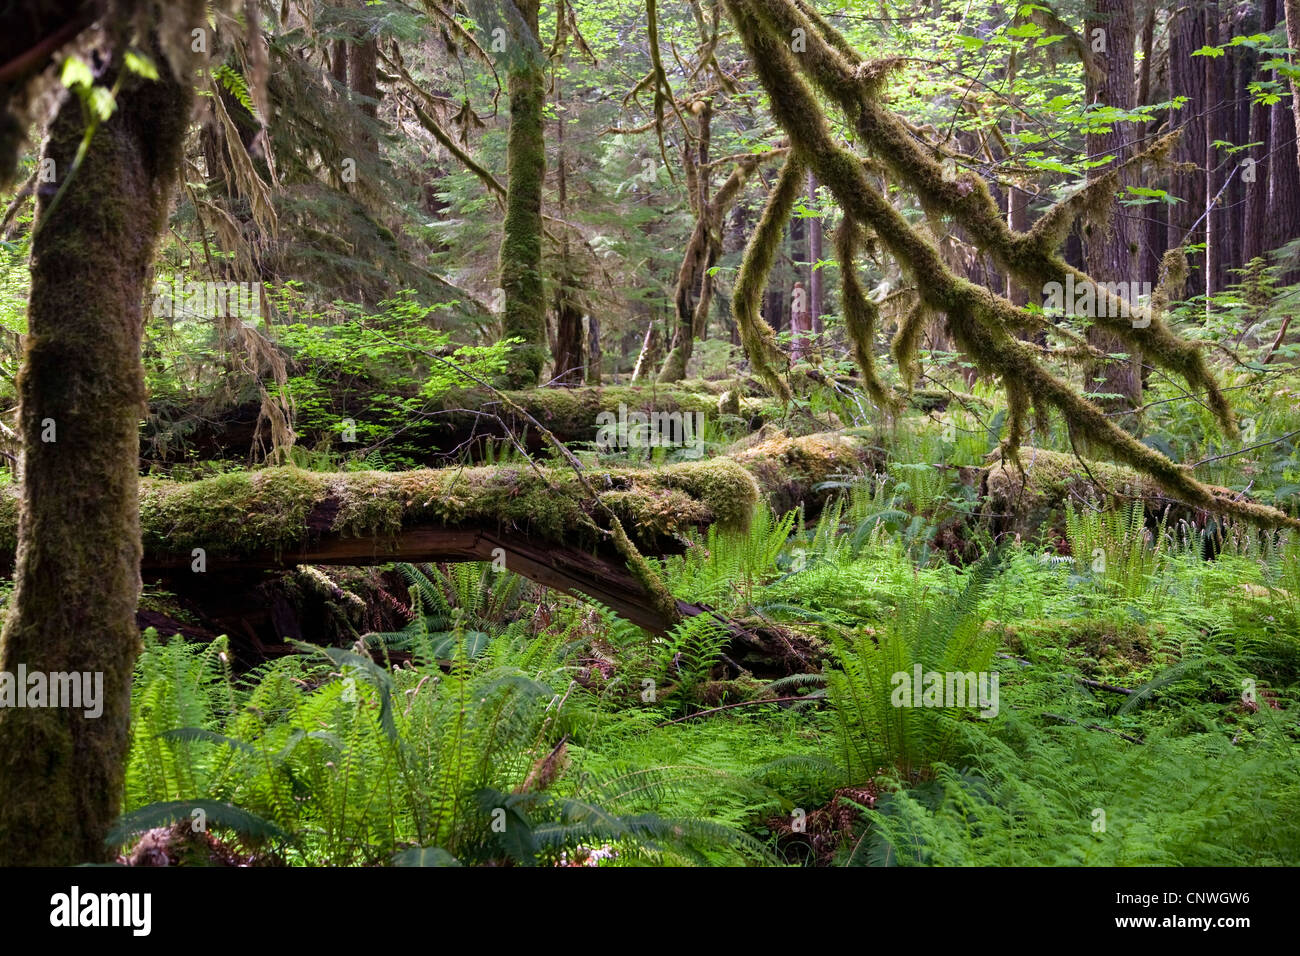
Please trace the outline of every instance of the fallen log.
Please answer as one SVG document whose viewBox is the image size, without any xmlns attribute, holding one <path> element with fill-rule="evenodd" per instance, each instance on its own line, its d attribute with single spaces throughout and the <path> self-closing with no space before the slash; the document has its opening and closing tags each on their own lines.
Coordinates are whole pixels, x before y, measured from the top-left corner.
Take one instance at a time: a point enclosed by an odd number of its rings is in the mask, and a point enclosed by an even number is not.
<svg viewBox="0 0 1300 956">
<path fill-rule="evenodd" d="M 595 443 L 600 433 L 603 413 L 672 416 L 697 415 L 714 422 L 724 414 L 739 417 L 750 430 L 785 417 L 785 408 L 771 399 L 723 395 L 728 391 L 727 382 L 690 381 L 673 386 L 620 386 L 528 389 L 501 393 L 566 443 Z M 486 389 L 468 388 L 450 390 L 430 401 L 422 411 L 405 424 L 399 440 L 404 450 L 425 464 L 439 464 L 458 452 L 480 455 L 485 442 L 512 434 L 534 453 L 545 446 L 541 436 L 496 395 Z M 142 459 L 169 463 L 189 458 L 246 460 L 257 445 L 270 446 L 269 425 L 260 420 L 260 401 L 249 401 L 217 414 L 205 407 L 167 417 L 154 416 L 142 435 Z M 298 421 L 299 443 L 310 447 L 325 444 L 337 450 L 362 449 L 362 444 L 342 443 L 342 435 Z M 351 418 L 363 436 L 374 410 L 363 403 L 354 408 L 344 403 L 331 410 L 338 419 Z M 838 423 L 829 421 L 819 427 L 836 427 Z"/>
<path fill-rule="evenodd" d="M 519 465 L 396 472 L 314 472 L 288 467 L 225 474 L 193 483 L 142 478 L 140 500 L 144 574 L 168 576 L 291 568 L 299 564 L 370 565 L 400 561 L 427 562 L 504 561 L 504 566 L 546 587 L 596 600 L 645 629 L 662 634 L 672 623 L 606 536 L 598 515 L 612 512 L 644 555 L 680 553 L 687 533 L 710 528 L 743 531 L 762 493 L 784 504 L 806 501 L 814 508 L 825 496 L 814 487 L 831 474 L 862 467 L 872 451 L 863 439 L 837 435 L 795 437 L 776 435 L 731 457 L 654 467 L 587 470 L 584 477 L 597 492 L 599 503 L 589 500 L 572 470 Z M 18 498 L 0 493 L 0 565 L 12 565 L 17 536 Z M 707 607 L 678 599 L 677 610 L 682 617 L 708 612 Z M 766 642 L 749 628 L 737 627 L 751 644 Z"/>
<path fill-rule="evenodd" d="M 1127 466 L 1079 458 L 1075 455 L 1024 446 L 1019 450 L 1019 462 L 995 459 L 998 453 L 992 453 L 981 480 L 981 491 L 987 506 L 985 517 L 994 534 L 1030 538 L 1044 528 L 1063 535 L 1066 504 L 1079 511 L 1089 508 L 1108 510 L 1131 503 L 1140 503 L 1149 522 L 1165 520 L 1170 527 L 1182 521 L 1193 529 L 1202 529 L 1215 518 L 1215 512 L 1172 498 L 1155 480 Z M 1209 486 L 1217 498 L 1244 501 L 1246 497 L 1226 488 Z"/>
</svg>

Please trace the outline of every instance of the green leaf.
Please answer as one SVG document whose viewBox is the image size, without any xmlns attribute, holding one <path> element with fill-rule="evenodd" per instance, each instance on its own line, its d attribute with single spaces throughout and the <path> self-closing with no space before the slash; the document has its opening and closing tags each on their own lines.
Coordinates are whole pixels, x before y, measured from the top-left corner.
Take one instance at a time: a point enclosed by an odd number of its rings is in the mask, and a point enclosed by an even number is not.
<svg viewBox="0 0 1300 956">
<path fill-rule="evenodd" d="M 417 847 L 397 853 L 392 857 L 391 861 L 394 866 L 405 867 L 459 867 L 463 865 L 446 850 L 440 847 Z"/>
<path fill-rule="evenodd" d="M 120 846 L 126 843 L 134 836 L 147 830 L 192 820 L 194 810 L 202 810 L 206 827 L 218 827 L 232 830 L 246 838 L 292 840 L 291 835 L 273 823 L 230 803 L 203 799 L 153 803 L 121 816 L 111 829 L 106 838 L 106 845 Z"/>
<path fill-rule="evenodd" d="M 88 65 L 78 57 L 72 56 L 66 59 L 61 70 L 60 79 L 64 86 L 70 89 L 81 87 L 88 89 L 94 85 L 93 75 Z"/>
<path fill-rule="evenodd" d="M 127 69 L 131 72 L 150 80 L 159 80 L 159 74 L 155 65 L 149 57 L 129 49 L 124 56 L 124 62 Z"/>
</svg>

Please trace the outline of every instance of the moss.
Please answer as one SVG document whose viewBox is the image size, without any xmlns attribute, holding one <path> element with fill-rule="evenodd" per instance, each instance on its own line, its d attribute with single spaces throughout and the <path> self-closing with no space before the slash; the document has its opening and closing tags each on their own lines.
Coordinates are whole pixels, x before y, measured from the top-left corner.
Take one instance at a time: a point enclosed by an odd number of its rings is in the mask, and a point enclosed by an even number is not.
<svg viewBox="0 0 1300 956">
<path fill-rule="evenodd" d="M 1002 532 L 1031 536 L 1044 527 L 1061 530 L 1065 504 L 1071 501 L 1077 510 L 1087 501 L 1095 507 L 1112 508 L 1134 500 L 1142 501 L 1148 516 L 1167 515 L 1172 522 L 1183 519 L 1198 525 L 1203 524 L 1207 513 L 1216 509 L 1168 497 L 1161 483 L 1135 469 L 1119 464 L 1079 459 L 1074 455 L 1023 446 L 1019 451 L 1019 463 L 1009 458 L 992 463 L 985 472 L 983 483 L 994 525 Z M 1207 486 L 1216 497 L 1234 495 L 1227 489 Z M 1249 506 L 1250 502 L 1237 502 L 1242 506 Z"/>
<path fill-rule="evenodd" d="M 828 496 L 828 492 L 815 490 L 819 484 L 833 479 L 875 471 L 877 453 L 864 438 L 838 433 L 820 433 L 798 437 L 780 433 L 733 454 L 734 459 L 752 473 L 760 488 L 774 508 L 781 512 L 804 504 L 810 507 L 819 507 Z"/>
<path fill-rule="evenodd" d="M 1073 276 L 1077 282 L 1091 280 L 1058 257 L 1050 236 L 1011 232 L 982 180 L 976 176 L 949 177 L 898 118 L 877 102 L 880 70 L 872 70 L 804 0 L 727 0 L 727 6 L 771 103 L 773 115 L 791 139 L 793 158 L 802 156 L 851 217 L 874 232 L 916 285 L 926 307 L 944 316 L 955 342 L 983 371 L 1024 388 L 1040 415 L 1049 406 L 1062 413 L 1073 436 L 1156 478 L 1173 496 L 1266 526 L 1300 524 L 1278 510 L 1217 495 L 1186 470 L 1136 440 L 1046 368 L 1038 354 L 1010 333 L 1043 326 L 1043 319 L 953 274 L 929 239 L 913 227 L 871 182 L 862 163 L 832 136 L 805 74 L 837 104 L 862 136 L 865 145 L 917 194 L 923 206 L 947 213 L 965 229 L 976 246 L 988 253 L 1022 284 L 1031 287 Z M 1178 338 L 1156 317 L 1146 327 L 1135 327 L 1118 297 L 1106 292 L 1107 313 L 1094 323 L 1140 352 L 1148 363 L 1180 374 L 1192 387 L 1202 390 L 1224 433 L 1233 436 L 1237 425 L 1198 345 Z M 785 40 L 795 29 L 806 33 L 807 50 L 795 58 Z M 1162 139 L 1144 161 L 1159 161 L 1173 143 Z"/>
<path fill-rule="evenodd" d="M 692 381 L 669 386 L 646 385 L 531 389 L 503 392 L 506 398 L 524 409 L 560 439 L 566 441 L 594 441 L 600 428 L 598 417 L 603 411 L 618 414 L 621 404 L 629 411 L 701 413 L 711 415 L 717 412 L 717 388 L 696 387 L 699 383 Z M 458 431 L 484 431 L 484 422 L 475 412 L 494 412 L 510 423 L 526 425 L 501 404 L 495 396 L 483 389 L 456 389 L 441 395 L 438 405 L 445 412 L 437 418 Z M 781 417 L 783 413 L 781 405 L 771 400 L 741 398 L 739 414 L 756 423 Z M 467 409 L 471 414 L 457 415 L 458 409 Z"/>
<path fill-rule="evenodd" d="M 875 303 L 866 295 L 857 272 L 855 260 L 861 228 L 847 215 L 833 238 L 841 272 L 841 298 L 845 324 L 855 360 L 862 372 L 865 387 L 870 398 L 880 408 L 890 412 L 896 410 L 900 402 L 881 384 L 875 365 L 875 336 L 879 321 L 879 311 Z"/>
<path fill-rule="evenodd" d="M 1146 626 L 1132 621 L 1100 617 L 1081 617 L 1028 620 L 1001 626 L 1004 644 L 1012 653 L 1047 663 L 1063 663 L 1076 669 L 1084 675 L 1107 682 L 1122 681 L 1130 683 L 1144 679 L 1166 635 L 1163 625 Z"/>
<path fill-rule="evenodd" d="M 744 348 L 755 374 L 780 400 L 789 401 L 792 392 L 778 370 L 786 364 L 786 358 L 777 346 L 773 327 L 761 317 L 759 305 L 790 215 L 804 183 L 805 163 L 795 154 L 791 152 L 782 168 L 776 187 L 772 190 L 758 225 L 747 245 L 738 273 L 733 295 L 733 314 Z"/>
<path fill-rule="evenodd" d="M 1086 467 L 1073 455 L 1024 446 L 1019 452 L 1019 464 L 1009 459 L 999 461 L 989 467 L 985 478 L 987 492 L 994 501 L 1008 503 L 1023 502 L 1019 507 L 1033 507 L 1028 500 L 1053 505 L 1061 505 L 1072 498 L 1077 503 L 1081 498 L 1105 504 L 1116 495 L 1130 497 L 1151 497 L 1160 495 L 1160 485 L 1130 468 L 1109 463 L 1088 461 Z"/>
<path fill-rule="evenodd" d="M 512 349 L 504 380 L 509 387 L 524 387 L 536 384 L 547 355 L 546 332 L 546 306 L 543 283 L 542 238 L 543 234 L 542 195 L 546 161 L 543 120 L 546 92 L 541 58 L 533 52 L 538 40 L 538 0 L 521 0 L 516 6 L 531 37 L 515 37 L 515 63 L 509 74 L 510 125 L 507 149 L 508 180 L 505 218 L 499 256 L 500 283 L 504 294 L 503 334 L 506 338 L 517 337 L 523 341 Z"/>
<path fill-rule="evenodd" d="M 593 546 L 601 542 L 588 517 L 592 507 L 573 472 L 565 468 L 534 469 L 518 466 L 384 472 L 318 473 L 287 467 L 224 475 L 190 483 L 144 480 L 141 492 L 141 518 L 145 550 L 153 556 L 185 556 L 200 546 L 211 556 L 228 557 L 295 550 L 324 535 L 385 538 L 417 524 L 510 528 L 559 543 Z M 725 528 L 746 528 L 759 492 L 751 474 L 729 458 L 642 469 L 618 469 L 586 474 L 603 504 L 631 527 L 638 542 L 661 547 L 670 536 L 715 524 Z"/>
<path fill-rule="evenodd" d="M 166 216 L 189 117 L 192 83 L 176 81 L 154 36 L 137 37 L 162 74 L 156 82 L 121 73 L 120 53 L 105 61 L 98 82 L 111 88 L 121 74 L 116 112 L 97 129 L 74 177 L 67 177 L 85 137 L 86 114 L 78 97 L 65 95 L 49 127 L 44 152 L 60 175 L 60 184 L 38 189 L 38 225 L 32 239 L 29 327 L 18 383 L 20 432 L 25 453 L 13 592 L 0 641 L 0 670 L 102 673 L 102 713 L 92 718 L 74 707 L 0 708 L 0 859 L 9 865 L 66 866 L 112 859 L 104 838 L 119 812 L 129 738 L 131 674 L 141 645 L 135 615 L 140 588 L 140 542 L 138 508 L 139 425 L 145 394 L 140 357 L 146 278 Z M 102 17 L 107 48 L 120 51 L 135 27 L 130 5 L 116 5 Z M 188 1 L 174 11 L 187 23 L 203 16 L 202 6 Z M 55 441 L 41 440 L 48 420 L 56 426 Z"/>
<path fill-rule="evenodd" d="M 653 604 L 662 619 L 667 622 L 677 622 L 682 618 L 676 600 L 666 587 L 661 578 L 645 558 L 630 541 L 618 519 L 611 521 L 611 534 L 616 548 L 624 558 L 630 571 L 651 596 Z"/>
</svg>

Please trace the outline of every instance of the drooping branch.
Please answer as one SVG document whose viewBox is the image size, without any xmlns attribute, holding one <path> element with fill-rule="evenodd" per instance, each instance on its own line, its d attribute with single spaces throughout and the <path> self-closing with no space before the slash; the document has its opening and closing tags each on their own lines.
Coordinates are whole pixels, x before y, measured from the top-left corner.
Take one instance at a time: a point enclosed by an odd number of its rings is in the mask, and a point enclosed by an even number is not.
<svg viewBox="0 0 1300 956">
<path fill-rule="evenodd" d="M 855 259 L 860 236 L 860 226 L 850 217 L 846 215 L 834 238 L 836 254 L 841 272 L 842 306 L 845 326 L 856 362 L 862 371 L 866 390 L 873 402 L 882 409 L 891 409 L 899 405 L 897 397 L 883 387 L 876 370 L 874 350 L 875 333 L 879 322 L 879 309 L 864 291 L 855 266 Z"/>
<path fill-rule="evenodd" d="M 1125 300 L 1105 284 L 1066 264 L 1057 252 L 1060 230 L 1012 232 L 982 178 L 968 173 L 959 176 L 945 175 L 945 170 L 892 112 L 879 102 L 880 87 L 891 72 L 903 64 L 902 58 L 867 62 L 804 0 L 748 0 L 740 6 L 747 10 L 755 31 L 768 33 L 775 41 L 802 29 L 807 46 L 796 58 L 780 43 L 785 68 L 791 76 L 802 72 L 837 104 L 862 137 L 864 145 L 889 168 L 892 174 L 911 188 L 922 205 L 942 210 L 965 228 L 972 242 L 1026 287 L 1042 287 L 1051 282 L 1085 284 L 1096 290 L 1096 324 L 1141 352 L 1149 363 L 1176 373 L 1207 394 L 1207 400 L 1225 434 L 1236 435 L 1236 425 L 1226 401 L 1197 346 L 1174 335 L 1150 310 Z M 1167 136 L 1133 158 L 1134 162 L 1158 162 L 1167 154 L 1175 142 Z M 1118 181 L 1118 168 L 1096 183 L 1097 193 Z M 1068 208 L 1095 203 L 1094 192 Z"/>
<path fill-rule="evenodd" d="M 1300 526 L 1300 521 L 1270 507 L 1218 497 L 1187 470 L 1136 440 L 1047 368 L 1034 347 L 1015 338 L 1009 331 L 1031 320 L 1027 313 L 1006 300 L 951 273 L 939 253 L 872 184 L 860 160 L 832 138 L 817 100 L 800 75 L 801 66 L 817 59 L 843 61 L 827 42 L 816 42 L 813 33 L 821 34 L 786 0 L 727 0 L 728 9 L 770 100 L 773 115 L 790 138 L 794 152 L 786 167 L 804 159 L 850 216 L 872 229 L 892 255 L 915 279 L 922 301 L 946 318 L 946 325 L 958 346 L 985 371 L 999 376 L 1022 394 L 1011 397 L 1016 408 L 1023 409 L 1025 396 L 1062 413 L 1071 434 L 1094 442 L 1125 463 L 1157 479 L 1168 491 L 1191 504 L 1237 515 L 1260 524 Z M 850 114 L 866 115 L 879 73 L 868 66 L 855 76 L 829 72 L 829 91 L 844 103 Z M 1195 346 L 1174 339 L 1166 329 L 1163 333 L 1178 344 L 1178 349 L 1164 352 L 1195 357 L 1188 379 L 1221 396 Z M 789 23 L 809 29 L 808 51 L 797 63 L 786 41 Z M 771 17 L 766 25 L 757 14 L 759 9 Z M 1004 447 L 1011 456 L 1016 452 L 1014 441 Z"/>
<path fill-rule="evenodd" d="M 733 312 L 741 340 L 756 376 L 785 402 L 791 398 L 790 387 L 777 371 L 785 359 L 777 345 L 773 328 L 761 316 L 759 306 L 787 222 L 802 187 L 806 166 L 797 152 L 791 151 L 787 156 L 776 185 L 770 194 L 759 223 L 747 246 L 737 276 L 733 299 Z"/>
</svg>

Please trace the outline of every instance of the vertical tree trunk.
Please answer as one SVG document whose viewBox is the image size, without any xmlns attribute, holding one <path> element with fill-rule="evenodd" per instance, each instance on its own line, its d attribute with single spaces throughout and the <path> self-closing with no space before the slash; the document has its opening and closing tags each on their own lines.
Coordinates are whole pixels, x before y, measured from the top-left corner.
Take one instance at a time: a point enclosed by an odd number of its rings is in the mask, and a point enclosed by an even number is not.
<svg viewBox="0 0 1300 956">
<path fill-rule="evenodd" d="M 1289 161 L 1290 157 L 1268 155 L 1268 145 L 1271 135 L 1272 108 L 1258 103 L 1250 103 L 1249 93 L 1246 97 L 1249 107 L 1249 128 L 1245 142 L 1262 144 L 1252 147 L 1245 155 L 1256 163 L 1250 170 L 1253 181 L 1243 183 L 1245 198 L 1245 213 L 1242 234 L 1242 265 L 1266 252 L 1268 187 L 1273 165 Z M 1261 32 L 1271 31 L 1276 25 L 1277 0 L 1263 0 L 1259 27 Z M 1257 68 L 1258 58 L 1252 58 L 1252 69 Z M 1242 180 L 1247 178 L 1243 171 Z"/>
<path fill-rule="evenodd" d="M 1220 57 L 1207 57 L 1204 101 L 1207 112 L 1205 130 L 1205 247 L 1204 251 L 1205 277 L 1203 290 L 1207 300 L 1223 287 L 1223 258 L 1220 246 L 1225 217 L 1221 204 L 1220 189 L 1224 183 L 1226 172 L 1222 167 L 1223 155 L 1213 143 L 1225 139 L 1224 102 L 1222 87 L 1226 76 Z M 1206 6 L 1205 41 L 1208 45 L 1217 45 L 1219 41 L 1219 5 L 1217 0 L 1212 0 Z M 1207 314 L 1210 307 L 1208 300 L 1206 304 Z"/>
<path fill-rule="evenodd" d="M 81 168 L 66 181 L 85 128 L 83 106 L 75 96 L 65 94 L 43 150 L 66 189 L 54 210 L 49 207 L 56 184 L 39 193 L 39 219 L 33 245 L 26 353 L 19 380 L 20 428 L 26 453 L 14 592 L 0 641 L 0 670 L 102 674 L 102 715 L 88 718 L 80 708 L 0 708 L 0 859 L 9 864 L 63 865 L 108 859 L 105 834 L 119 812 L 128 744 L 130 681 L 140 642 L 134 615 L 140 584 L 138 489 L 139 424 L 145 397 L 140 351 L 146 278 L 157 236 L 165 224 L 170 183 L 175 174 L 191 102 L 190 77 L 174 80 L 162 55 L 155 52 L 161 80 L 125 79 L 114 115 L 96 131 Z M 100 81 L 111 87 L 118 68 L 115 62 Z"/>
<path fill-rule="evenodd" d="M 572 260 L 569 237 L 566 231 L 561 241 L 558 275 L 555 279 L 555 314 L 554 381 L 558 384 L 571 386 L 580 385 L 584 379 L 586 363 L 583 335 L 583 313 L 578 292 L 578 281 Z M 567 156 L 564 145 L 564 130 L 565 116 L 560 80 L 557 75 L 554 79 L 554 88 L 557 105 L 556 137 L 557 147 L 557 195 L 560 218 L 567 220 Z"/>
<path fill-rule="evenodd" d="M 1287 46 L 1293 50 L 1300 50 L 1300 0 L 1285 0 L 1284 6 L 1287 41 Z M 1293 124 L 1295 129 L 1300 130 L 1300 82 L 1293 78 L 1291 82 L 1292 95 L 1291 101 Z M 1300 169 L 1300 138 L 1297 138 L 1296 148 L 1297 162 L 1297 168 Z M 1298 59 L 1296 54 L 1292 54 L 1288 59 L 1295 65 Z"/>
<path fill-rule="evenodd" d="M 1300 146 L 1297 130 L 1300 126 L 1300 84 L 1291 80 L 1291 110 L 1280 105 L 1270 109 L 1270 123 L 1268 129 L 1268 192 L 1266 226 L 1264 243 L 1266 250 L 1276 249 L 1300 235 L 1300 155 L 1297 151 Z M 1288 46 L 1300 50 L 1300 0 L 1284 0 Z M 1293 271 L 1282 277 L 1285 284 L 1300 280 L 1300 274 Z M 1293 156 L 1297 156 L 1297 163 L 1290 162 Z M 1273 78 L 1279 78 L 1275 71 Z"/>
<path fill-rule="evenodd" d="M 1104 31 L 1105 44 L 1104 53 L 1096 53 L 1099 75 L 1087 77 L 1086 101 L 1121 110 L 1132 110 L 1135 97 L 1134 57 L 1135 31 L 1133 0 L 1090 0 L 1086 21 L 1089 42 L 1097 29 Z M 1091 276 L 1103 282 L 1128 282 L 1133 278 L 1132 223 L 1122 208 L 1116 207 L 1109 229 L 1092 226 L 1085 240 L 1086 269 Z M 1137 408 L 1141 403 L 1141 382 L 1138 356 L 1131 355 L 1127 359 L 1102 362 L 1088 374 L 1102 380 L 1086 382 L 1086 389 L 1120 396 L 1101 403 L 1110 409 Z M 1108 155 L 1115 157 L 1111 164 L 1097 169 L 1098 176 L 1124 160 L 1130 151 L 1126 143 L 1132 138 L 1131 127 L 1113 123 L 1107 132 L 1089 133 L 1086 137 L 1086 151 L 1093 161 Z M 1130 348 L 1095 325 L 1088 331 L 1088 342 L 1107 353 L 1130 353 Z M 1128 180 L 1121 174 L 1121 190 Z"/>
<path fill-rule="evenodd" d="M 1170 111 L 1170 126 L 1183 130 L 1172 159 L 1178 164 L 1189 164 L 1195 171 L 1174 173 L 1170 179 L 1170 193 L 1182 200 L 1169 210 L 1168 242 L 1170 246 L 1185 246 L 1201 241 L 1200 231 L 1192 232 L 1192 226 L 1203 215 L 1205 199 L 1204 195 L 1206 158 L 1205 151 L 1205 73 L 1208 57 L 1190 55 L 1206 43 L 1204 7 L 1188 5 L 1180 8 L 1172 16 L 1169 28 L 1169 55 L 1170 97 L 1187 97 L 1183 108 Z M 1189 274 L 1188 289 L 1203 287 L 1203 257 L 1193 257 Z"/>
<path fill-rule="evenodd" d="M 821 218 L 813 218 L 808 221 L 808 255 L 810 262 L 810 273 L 808 290 L 809 298 L 809 312 L 812 332 L 818 336 L 823 330 L 822 315 L 823 309 L 823 275 L 816 265 L 821 261 L 823 253 L 823 224 Z M 818 185 L 816 176 L 809 171 L 808 178 L 809 201 L 815 205 Z"/>
<path fill-rule="evenodd" d="M 675 320 L 669 350 L 657 380 L 666 384 L 684 379 L 696 335 L 696 305 L 705 288 L 711 249 L 710 223 L 711 173 L 708 167 L 711 135 L 712 101 L 706 98 L 700 101 L 695 142 L 686 141 L 682 146 L 683 164 L 691 209 L 695 213 L 696 221 L 679 269 L 674 292 Z"/>
<path fill-rule="evenodd" d="M 545 80 L 538 28 L 540 0 L 516 0 L 515 5 L 529 33 L 512 37 L 514 47 L 508 81 L 510 124 L 507 148 L 507 206 L 499 257 L 500 284 L 504 294 L 503 333 L 506 338 L 521 338 L 522 342 L 513 347 L 503 381 L 512 389 L 536 386 L 546 357 L 546 310 L 542 270 L 542 194 L 545 171 L 545 147 L 543 129 Z"/>
<path fill-rule="evenodd" d="M 599 316 L 592 312 L 587 315 L 588 335 L 588 361 L 586 381 L 590 385 L 600 385 L 602 381 L 602 365 L 603 357 Z"/>
<path fill-rule="evenodd" d="M 648 381 L 652 374 L 653 369 L 657 366 L 660 347 L 660 335 L 658 326 L 652 316 L 648 325 L 639 354 L 632 373 L 631 382 L 636 385 Z"/>
</svg>

